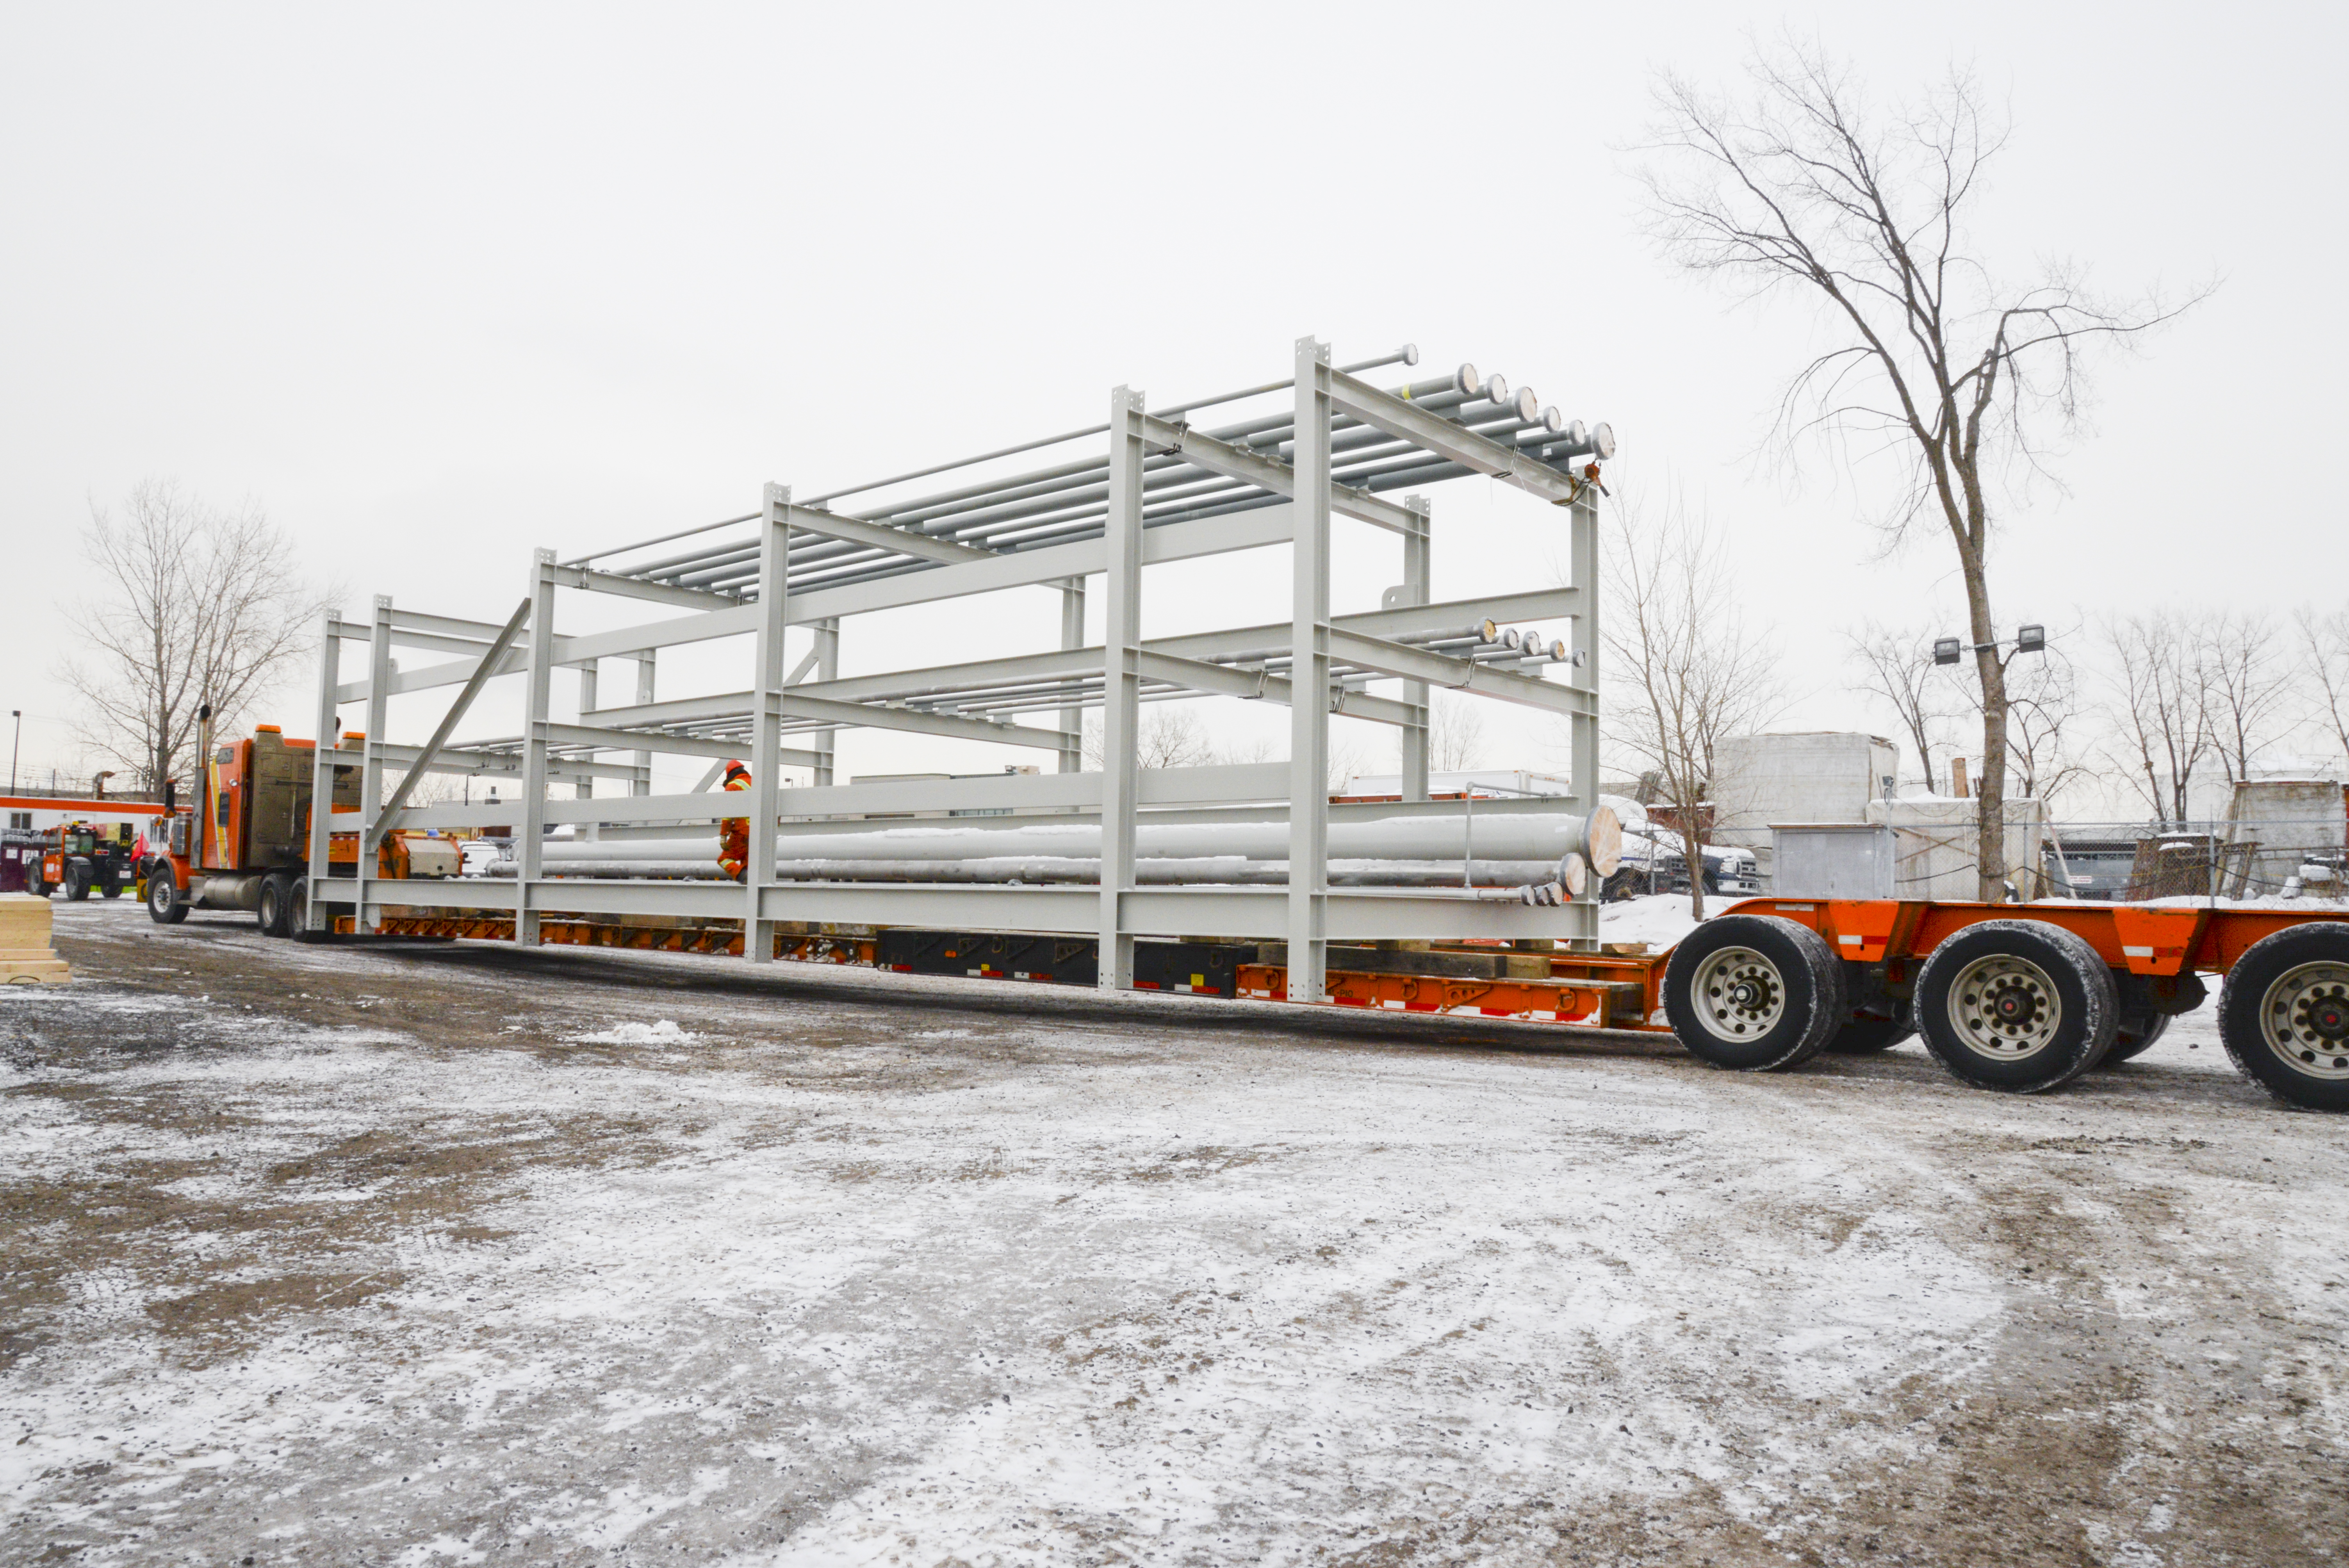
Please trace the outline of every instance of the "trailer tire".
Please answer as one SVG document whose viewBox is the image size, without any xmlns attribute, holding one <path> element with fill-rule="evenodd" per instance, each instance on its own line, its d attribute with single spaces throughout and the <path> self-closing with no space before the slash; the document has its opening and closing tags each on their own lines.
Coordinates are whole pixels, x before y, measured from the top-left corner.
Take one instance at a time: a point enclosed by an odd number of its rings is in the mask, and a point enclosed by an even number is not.
<svg viewBox="0 0 2349 1568">
<path fill-rule="evenodd" d="M 1818 1053 L 1846 1020 L 1847 1003 L 1841 965 L 1824 939 L 1807 926 L 1775 916 L 1726 915 L 1706 921 L 1674 947 L 1666 972 L 1663 1000 L 1674 1034 L 1683 1047 L 1713 1067 L 1744 1071 L 1779 1070 L 1795 1067 Z"/>
<path fill-rule="evenodd" d="M 1853 1018 L 1845 1023 L 1823 1048 L 1830 1054 L 1855 1056 L 1880 1053 L 1900 1044 L 1918 1033 L 1909 1011 L 1905 1006 L 1898 1016 L 1889 1019 L 1871 1017 Z"/>
<path fill-rule="evenodd" d="M 1974 1087 L 2013 1093 L 2035 1093 L 2055 1088 L 2095 1067 L 2111 1048 L 2119 1016 L 2113 972 L 2090 943 L 2063 927 L 2035 921 L 1999 920 L 1968 926 L 1936 947 L 1918 973 L 1913 1007 L 1928 1048 L 1951 1075 Z"/>
<path fill-rule="evenodd" d="M 2114 1043 L 2099 1065 L 2103 1068 L 2110 1068 L 2132 1058 L 2151 1048 L 2165 1034 L 2172 1020 L 2172 1015 L 2157 1013 L 2148 1015 L 2134 1015 L 2121 1018 L 2116 1026 Z"/>
<path fill-rule="evenodd" d="M 185 893 L 177 883 L 169 861 L 159 861 L 151 868 L 148 880 L 147 904 L 151 920 L 160 924 L 174 924 L 185 922 L 190 905 Z"/>
<path fill-rule="evenodd" d="M 2287 927 L 2251 945 L 2229 972 L 2221 990 L 2219 1016 L 2221 1042 L 2238 1068 L 2281 1100 L 2308 1109 L 2349 1111 L 2349 923 L 2326 922 Z"/>
<path fill-rule="evenodd" d="M 288 919 L 292 880 L 282 873 L 272 873 L 264 877 L 256 897 L 257 922 L 262 934 L 275 938 L 285 938 L 290 934 L 291 926 Z"/>
<path fill-rule="evenodd" d="M 90 873 L 87 865 L 78 862 L 68 862 L 65 869 L 63 884 L 67 900 L 77 902 L 87 901 L 91 889 Z"/>
</svg>

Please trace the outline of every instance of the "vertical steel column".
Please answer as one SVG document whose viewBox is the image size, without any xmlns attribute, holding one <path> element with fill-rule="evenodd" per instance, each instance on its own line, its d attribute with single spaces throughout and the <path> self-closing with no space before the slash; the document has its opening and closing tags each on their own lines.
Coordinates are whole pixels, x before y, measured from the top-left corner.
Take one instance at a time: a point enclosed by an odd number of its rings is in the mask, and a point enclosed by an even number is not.
<svg viewBox="0 0 2349 1568">
<path fill-rule="evenodd" d="M 598 706 L 599 662 L 592 660 L 579 666 L 578 707 L 582 725 L 594 723 L 590 716 Z M 584 770 L 574 778 L 574 795 L 577 799 L 590 799 L 595 791 L 593 775 Z M 584 839 L 592 841 L 600 839 L 600 824 L 593 821 L 577 824 L 576 832 Z M 595 760 L 596 754 L 590 752 L 584 760 L 590 763 Z"/>
<path fill-rule="evenodd" d="M 1142 483 L 1145 454 L 1142 435 L 1143 394 L 1119 386 L 1110 395 L 1111 437 L 1104 583 L 1105 628 L 1103 666 L 1101 903 L 1097 983 L 1103 989 L 1132 988 L 1134 942 L 1123 921 L 1123 894 L 1133 885 L 1138 794 L 1139 614 L 1142 562 Z"/>
<path fill-rule="evenodd" d="M 334 769 L 333 753 L 339 707 L 338 700 L 340 638 L 336 629 L 338 615 L 332 609 L 323 614 L 313 769 L 312 807 L 307 849 L 309 896 L 305 904 L 305 928 L 313 932 L 330 929 L 331 911 L 318 895 L 326 888 L 330 869 Z M 191 789 L 200 816 L 203 810 L 203 791 L 199 786 Z M 195 779 L 204 779 L 209 758 L 200 758 Z"/>
<path fill-rule="evenodd" d="M 1428 799 L 1430 695 L 1428 683 L 1405 681 L 1402 687 L 1403 702 L 1413 709 L 1417 717 L 1402 727 L 1401 742 L 1401 797 L 1408 802 Z M 1425 496 L 1413 495 L 1405 498 L 1404 507 L 1411 515 L 1413 531 L 1403 540 L 1403 578 L 1401 603 L 1417 607 L 1430 603 L 1432 564 L 1431 506 Z"/>
<path fill-rule="evenodd" d="M 1325 1000 L 1329 727 L 1330 699 L 1329 645 L 1330 511 L 1330 354 L 1328 346 L 1308 336 L 1296 343 L 1292 578 L 1291 717 L 1287 972 L 1287 996 L 1290 1002 L 1317 1003 Z"/>
<path fill-rule="evenodd" d="M 355 933 L 373 932 L 378 926 L 368 916 L 367 888 L 375 869 L 365 850 L 381 816 L 383 751 L 388 717 L 388 686 L 393 668 L 391 655 L 392 597 L 379 594 L 374 597 L 374 618 L 371 632 L 368 689 L 361 787 L 359 853 L 356 856 L 353 910 Z"/>
<path fill-rule="evenodd" d="M 636 667 L 636 703 L 639 706 L 648 705 L 656 701 L 656 649 L 647 649 L 635 655 Z M 634 775 L 630 781 L 630 795 L 636 797 L 649 796 L 651 792 L 651 768 L 652 753 L 647 750 L 638 750 L 633 754 Z"/>
<path fill-rule="evenodd" d="M 827 683 L 839 677 L 840 618 L 831 617 L 813 623 L 815 658 L 814 679 Z M 812 732 L 812 747 L 818 759 L 812 770 L 814 787 L 829 787 L 836 783 L 836 730 L 828 728 Z"/>
<path fill-rule="evenodd" d="M 1593 712 L 1571 716 L 1569 722 L 1569 775 L 1573 810 L 1587 815 L 1599 805 L 1599 721 L 1596 712 L 1600 657 L 1599 616 L 1599 522 L 1593 487 L 1585 487 L 1569 509 L 1569 553 L 1572 585 L 1578 590 L 1578 609 L 1569 635 L 1568 686 L 1591 694 Z M 1598 905 L 1601 896 L 1600 881 L 1595 872 L 1587 879 L 1584 895 L 1569 906 L 1574 951 L 1598 951 Z"/>
<path fill-rule="evenodd" d="M 549 764 L 546 735 L 556 649 L 554 631 L 554 551 L 543 548 L 534 552 L 525 715 L 522 813 L 516 847 L 515 940 L 519 945 L 535 946 L 539 940 L 538 882 L 543 872 Z"/>
<path fill-rule="evenodd" d="M 784 651 L 788 605 L 787 588 L 790 542 L 789 488 L 771 482 L 764 486 L 753 688 L 754 708 L 748 858 L 745 871 L 744 957 L 754 963 L 771 962 L 774 956 L 774 922 L 760 916 L 761 893 L 775 882 L 776 841 L 780 801 L 781 703 L 785 686 Z"/>
<path fill-rule="evenodd" d="M 1061 593 L 1061 650 L 1072 650 L 1084 646 L 1085 615 L 1085 579 L 1081 576 L 1061 580 L 1057 585 Z M 1060 710 L 1060 729 L 1065 738 L 1058 752 L 1057 771 L 1062 774 L 1080 773 L 1083 769 L 1081 740 L 1082 707 L 1071 706 Z"/>
</svg>

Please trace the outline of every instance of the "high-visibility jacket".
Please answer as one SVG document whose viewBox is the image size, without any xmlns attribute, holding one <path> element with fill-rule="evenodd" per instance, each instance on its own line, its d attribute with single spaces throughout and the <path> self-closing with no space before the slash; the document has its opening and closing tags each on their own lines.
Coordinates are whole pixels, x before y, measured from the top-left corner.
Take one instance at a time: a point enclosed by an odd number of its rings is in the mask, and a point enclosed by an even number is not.
<svg viewBox="0 0 2349 1568">
<path fill-rule="evenodd" d="M 737 881 L 743 880 L 747 868 L 750 822 L 746 816 L 721 820 L 719 865 L 728 875 Z M 738 776 L 726 781 L 724 788 L 730 793 L 750 789 L 751 781 L 747 776 Z"/>
</svg>

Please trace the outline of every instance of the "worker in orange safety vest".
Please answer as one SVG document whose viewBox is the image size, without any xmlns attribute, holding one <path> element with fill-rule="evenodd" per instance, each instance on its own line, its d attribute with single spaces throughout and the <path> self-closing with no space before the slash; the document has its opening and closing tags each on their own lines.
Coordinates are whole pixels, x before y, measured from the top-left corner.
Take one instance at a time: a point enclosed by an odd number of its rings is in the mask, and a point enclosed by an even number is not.
<svg viewBox="0 0 2349 1568">
<path fill-rule="evenodd" d="M 748 861 L 749 819 L 744 817 L 724 819 L 720 824 L 720 851 L 719 864 L 728 875 L 738 882 L 744 880 Z M 750 772 L 740 760 L 730 760 L 726 765 L 722 788 L 729 792 L 750 789 L 752 781 Z"/>
</svg>

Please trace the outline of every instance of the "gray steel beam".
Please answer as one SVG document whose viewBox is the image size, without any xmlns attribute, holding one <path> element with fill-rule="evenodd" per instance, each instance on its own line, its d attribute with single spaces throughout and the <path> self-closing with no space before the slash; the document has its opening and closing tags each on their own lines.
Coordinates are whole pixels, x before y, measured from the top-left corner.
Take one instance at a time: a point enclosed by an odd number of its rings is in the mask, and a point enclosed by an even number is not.
<svg viewBox="0 0 2349 1568">
<path fill-rule="evenodd" d="M 1285 926 L 1288 948 L 1288 997 L 1293 1002 L 1319 1003 L 1326 997 L 1329 708 L 1325 702 L 1303 700 L 1306 695 L 1329 689 L 1330 664 L 1330 599 L 1331 370 L 1328 346 L 1308 336 L 1295 343 L 1295 451 L 1293 506 L 1291 676 L 1299 698 L 1291 703 L 1289 863 Z"/>
<path fill-rule="evenodd" d="M 525 703 L 522 810 L 517 825 L 517 862 L 520 868 L 514 903 L 516 941 L 523 946 L 536 945 L 538 915 L 529 900 L 531 883 L 539 874 L 542 861 L 549 769 L 548 743 L 541 727 L 549 721 L 553 669 L 560 655 L 553 630 L 555 587 L 554 551 L 542 548 L 534 552 L 532 592 L 531 636 Z M 479 664 L 494 675 L 502 661 L 485 658 Z"/>
<path fill-rule="evenodd" d="M 949 563 L 958 563 L 992 559 L 995 552 L 937 537 L 803 506 L 790 507 L 791 525 L 796 529 L 829 538 Z"/>
<path fill-rule="evenodd" d="M 1139 801 L 1140 602 L 1143 565 L 1143 478 L 1146 418 L 1143 394 L 1120 385 L 1110 393 L 1109 511 L 1104 531 L 1104 642 L 1101 663 L 1103 684 L 1102 727 L 1102 849 L 1096 925 L 1098 939 L 1097 985 L 1103 989 L 1130 990 L 1133 977 L 1133 943 L 1121 920 L 1121 903 L 1134 886 L 1135 815 Z"/>
</svg>

